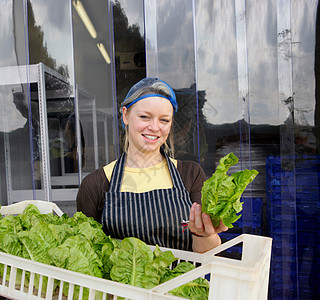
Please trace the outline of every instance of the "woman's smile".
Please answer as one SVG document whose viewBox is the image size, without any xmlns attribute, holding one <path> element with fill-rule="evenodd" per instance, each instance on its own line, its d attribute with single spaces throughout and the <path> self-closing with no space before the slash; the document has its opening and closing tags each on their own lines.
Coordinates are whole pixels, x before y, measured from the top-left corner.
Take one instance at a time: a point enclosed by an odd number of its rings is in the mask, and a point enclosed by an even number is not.
<svg viewBox="0 0 320 300">
<path fill-rule="evenodd" d="M 141 134 L 147 139 L 153 141 L 157 140 L 159 137 L 157 136 L 146 134 Z"/>
</svg>

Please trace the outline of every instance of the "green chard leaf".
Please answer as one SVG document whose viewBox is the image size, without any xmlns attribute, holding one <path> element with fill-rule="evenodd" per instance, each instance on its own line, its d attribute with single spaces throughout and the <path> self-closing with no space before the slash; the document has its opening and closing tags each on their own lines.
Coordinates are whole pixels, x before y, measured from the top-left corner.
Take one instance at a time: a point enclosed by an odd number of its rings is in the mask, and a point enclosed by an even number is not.
<svg viewBox="0 0 320 300">
<path fill-rule="evenodd" d="M 23 252 L 22 257 L 43 263 L 52 264 L 52 260 L 48 254 L 48 250 L 54 247 L 58 246 L 59 243 L 55 237 L 55 236 L 49 227 L 47 223 L 40 221 L 33 226 L 32 226 L 30 230 L 22 231 L 18 233 L 19 240 L 23 245 Z"/>
<path fill-rule="evenodd" d="M 102 263 L 100 258 L 95 252 L 91 246 L 91 244 L 85 237 L 81 236 L 72 236 L 67 239 L 61 245 L 49 249 L 48 254 L 52 260 L 55 266 L 66 269 L 90 275 L 102 278 Z"/>
<path fill-rule="evenodd" d="M 80 235 L 84 236 L 87 240 L 91 242 L 92 247 L 96 252 L 100 251 L 100 253 L 103 246 L 108 240 L 107 236 L 105 234 L 102 228 L 98 227 L 92 227 L 92 224 L 89 222 L 83 222 L 76 226 L 74 229 L 76 235 Z"/>
<path fill-rule="evenodd" d="M 230 167 L 238 163 L 238 159 L 232 152 L 220 159 L 220 160 L 215 172 L 211 177 L 204 182 L 201 193 L 202 211 L 210 215 L 214 226 L 219 226 L 221 220 L 227 227 L 231 228 L 233 227 L 232 223 L 236 221 L 242 216 L 237 214 L 242 211 L 242 202 L 240 202 L 241 196 L 248 184 L 252 182 L 259 172 L 255 170 L 245 170 L 234 173 L 230 176 L 226 175 Z"/>
<path fill-rule="evenodd" d="M 141 287 L 143 287 L 143 278 L 145 274 L 145 267 L 153 261 L 153 254 L 149 246 L 145 243 L 137 238 L 130 237 L 122 240 L 120 247 L 115 249 L 111 255 L 110 258 L 113 264 L 110 274 L 112 280 L 131 285 Z"/>
<path fill-rule="evenodd" d="M 0 251 L 17 256 L 22 256 L 22 245 L 19 239 L 17 234 L 13 232 L 9 232 L 1 235 L 0 236 Z"/>
<path fill-rule="evenodd" d="M 209 291 L 209 284 L 207 280 L 203 278 L 197 278 L 181 286 L 169 291 L 169 295 L 170 294 L 188 299 L 199 300 L 204 300 L 208 299 Z M 172 270 L 168 269 L 164 275 L 161 279 L 161 283 L 165 282 L 176 277 L 194 269 L 195 269 L 194 265 L 188 262 L 181 262 Z"/>
<path fill-rule="evenodd" d="M 74 227 L 84 222 L 89 222 L 91 226 L 91 227 L 98 228 L 102 228 L 102 224 L 98 222 L 91 217 L 87 217 L 86 215 L 81 212 L 77 212 L 70 218 L 66 218 L 65 222 L 68 224 L 69 224 Z"/>
<path fill-rule="evenodd" d="M 59 245 L 58 247 L 49 249 L 48 253 L 53 261 L 55 266 L 73 271 L 78 272 L 97 277 L 102 278 L 102 263 L 100 258 L 95 252 L 91 246 L 91 244 L 85 237 L 81 235 L 73 236 L 66 239 L 63 244 Z M 75 286 L 73 293 L 73 299 L 78 299 L 79 297 L 80 290 L 79 286 Z M 67 296 L 69 289 L 69 283 L 63 284 L 63 294 Z M 88 299 L 89 295 L 89 290 L 84 287 L 82 299 Z M 98 292 L 97 291 L 95 299 L 102 299 L 102 293 Z"/>
<path fill-rule="evenodd" d="M 110 274 L 111 269 L 113 265 L 112 260 L 111 262 L 110 257 L 115 248 L 119 248 L 120 246 L 120 244 L 116 243 L 114 239 L 113 239 L 109 236 L 107 236 L 107 239 L 102 247 L 101 252 L 101 259 L 103 266 L 103 278 L 107 279 L 111 279 Z"/>
<path fill-rule="evenodd" d="M 154 258 L 152 262 L 147 265 L 146 266 L 145 270 L 145 274 L 143 278 L 143 287 L 149 289 L 157 285 L 159 285 L 160 281 L 161 278 L 166 271 L 175 260 L 176 262 L 176 258 L 171 251 L 167 251 L 163 252 L 160 249 L 157 245 L 154 251 Z"/>
<path fill-rule="evenodd" d="M 17 233 L 23 230 L 19 216 L 9 215 L 0 220 L 0 236 L 5 233 L 11 232 L 13 233 Z"/>
</svg>

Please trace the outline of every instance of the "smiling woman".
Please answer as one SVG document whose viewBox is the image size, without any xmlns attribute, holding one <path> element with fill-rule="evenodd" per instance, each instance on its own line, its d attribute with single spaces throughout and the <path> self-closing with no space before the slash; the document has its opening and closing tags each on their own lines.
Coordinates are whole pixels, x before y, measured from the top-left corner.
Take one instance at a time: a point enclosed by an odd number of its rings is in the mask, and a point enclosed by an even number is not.
<svg viewBox="0 0 320 300">
<path fill-rule="evenodd" d="M 203 252 L 218 246 L 221 242 L 218 233 L 227 229 L 222 223 L 214 227 L 208 214 L 201 214 L 201 189 L 206 178 L 205 174 L 199 164 L 189 161 L 184 162 L 173 158 L 173 153 L 167 143 L 172 127 L 174 113 L 178 110 L 175 93 L 168 84 L 157 78 L 145 78 L 131 88 L 121 106 L 122 119 L 125 132 L 124 152 L 119 159 L 91 173 L 82 181 L 77 198 L 77 209 L 101 222 L 106 234 L 121 239 L 132 236 L 136 237 L 152 245 Z M 189 227 L 194 231 L 184 230 L 181 223 L 190 218 Z"/>
</svg>

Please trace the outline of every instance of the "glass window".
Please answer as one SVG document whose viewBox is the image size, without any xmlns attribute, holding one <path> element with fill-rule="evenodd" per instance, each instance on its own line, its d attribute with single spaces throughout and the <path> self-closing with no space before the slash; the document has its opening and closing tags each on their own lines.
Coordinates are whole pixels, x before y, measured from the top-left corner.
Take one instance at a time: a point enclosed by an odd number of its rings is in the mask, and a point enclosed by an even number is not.
<svg viewBox="0 0 320 300">
<path fill-rule="evenodd" d="M 74 59 L 76 90 L 76 95 L 78 106 L 78 110 L 75 115 L 79 120 L 79 138 L 82 142 L 81 153 L 82 151 L 81 170 L 81 179 L 91 171 L 112 161 L 115 155 L 113 127 L 113 94 L 112 60 L 112 44 L 110 44 L 113 34 L 110 35 L 109 20 L 109 11 L 108 2 L 103 0 L 96 1 L 94 6 L 90 1 L 85 0 L 83 1 L 72 1 L 73 34 L 74 36 Z M 87 15 L 89 19 L 84 19 L 83 14 Z"/>
<path fill-rule="evenodd" d="M 266 235 L 273 237 L 273 246 L 269 295 L 271 299 L 313 299 L 318 292 L 316 281 L 308 280 L 319 268 L 319 254 L 316 249 L 317 232 L 320 228 L 319 217 L 319 172 L 320 168 L 319 151 L 319 117 L 317 85 L 318 71 L 318 22 L 317 15 L 318 1 L 268 1 L 263 2 L 253 1 L 202 1 L 196 3 L 197 55 L 198 84 L 199 92 L 205 92 L 206 100 L 204 108 L 206 133 L 208 148 L 204 168 L 209 176 L 221 157 L 232 151 L 240 158 L 240 168 L 256 168 L 260 173 L 244 194 L 242 222 L 226 233 L 221 234 L 223 241 L 243 232 Z"/>
<path fill-rule="evenodd" d="M 3 7 L 1 20 L 4 30 L 0 40 L 1 47 L 5 51 L 1 51 L 0 82 L 2 105 L 9 113 L 1 116 L 1 124 L 5 124 L 1 130 L 3 135 L 2 151 L 5 155 L 2 182 L 5 182 L 5 190 L 2 190 L 3 199 L 7 199 L 7 203 L 28 199 L 57 200 L 74 199 L 75 190 L 66 193 L 62 193 L 62 186 L 57 181 L 64 171 L 65 141 L 64 133 L 67 118 L 74 113 L 74 80 L 71 17 L 71 4 L 61 0 L 58 6 L 56 1 L 47 1 L 35 0 L 33 1 L 5 1 L 0 3 Z"/>
</svg>

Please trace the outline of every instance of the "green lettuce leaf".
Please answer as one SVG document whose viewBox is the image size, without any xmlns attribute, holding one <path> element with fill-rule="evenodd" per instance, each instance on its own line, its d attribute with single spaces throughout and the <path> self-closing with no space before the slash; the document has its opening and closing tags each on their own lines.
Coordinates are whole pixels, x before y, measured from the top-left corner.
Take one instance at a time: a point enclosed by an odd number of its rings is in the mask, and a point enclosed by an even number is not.
<svg viewBox="0 0 320 300">
<path fill-rule="evenodd" d="M 145 267 L 153 261 L 153 254 L 150 248 L 147 244 L 142 241 L 138 239 L 133 237 L 129 237 L 122 240 L 120 248 L 115 248 L 110 257 L 113 264 L 110 274 L 112 280 L 131 285 L 141 287 L 143 287 L 143 278 L 145 274 Z"/>
<path fill-rule="evenodd" d="M 242 216 L 237 214 L 242 211 L 242 203 L 240 200 L 243 193 L 248 184 L 250 184 L 258 174 L 258 170 L 245 170 L 234 173 L 230 176 L 226 175 L 230 167 L 238 163 L 238 159 L 232 152 L 220 159 L 220 160 L 215 172 L 211 177 L 204 182 L 201 193 L 202 212 L 209 214 L 215 227 L 219 226 L 221 220 L 227 227 L 231 228 L 233 227 L 232 223 L 236 221 Z"/>
<path fill-rule="evenodd" d="M 17 233 L 23 230 L 19 216 L 9 215 L 0 220 L 0 236 L 3 234 L 11 232 L 13 233 Z"/>
<path fill-rule="evenodd" d="M 203 278 L 197 278 L 181 286 L 169 291 L 169 295 L 170 294 L 188 299 L 199 300 L 204 300 L 208 299 L 209 291 L 209 284 L 207 280 Z M 167 269 L 163 275 L 161 279 L 161 283 L 167 281 L 185 273 L 196 268 L 194 265 L 188 262 L 180 262 L 173 270 Z"/>
<path fill-rule="evenodd" d="M 55 237 L 55 236 L 49 227 L 47 223 L 40 221 L 34 225 L 30 230 L 26 231 L 22 231 L 18 233 L 19 240 L 23 244 L 23 248 L 22 257 L 43 263 L 52 264 L 51 258 L 48 254 L 49 249 L 56 247 L 59 243 Z"/>
<path fill-rule="evenodd" d="M 41 222 L 44 218 L 40 212 L 37 206 L 33 205 L 34 204 L 29 204 L 24 210 L 21 214 L 18 215 L 19 219 L 20 218 L 22 226 L 23 226 L 24 230 L 28 230 L 35 224 L 41 220 Z"/>
<path fill-rule="evenodd" d="M 17 234 L 13 232 L 9 232 L 1 235 L 0 236 L 0 251 L 17 256 L 22 256 L 22 245 L 19 239 Z"/>
<path fill-rule="evenodd" d="M 102 263 L 100 259 L 91 246 L 91 244 L 85 237 L 81 235 L 72 236 L 65 240 L 65 242 L 57 247 L 49 249 L 48 253 L 53 261 L 55 266 L 73 271 L 78 272 L 97 277 L 102 278 Z M 74 289 L 73 299 L 78 299 L 79 297 L 80 290 L 79 286 L 75 286 Z M 65 283 L 63 286 L 63 294 L 67 297 L 69 289 L 69 284 Z M 88 299 L 89 294 L 89 290 L 85 287 L 83 290 L 83 299 Z M 102 299 L 102 294 L 97 291 L 95 299 Z"/>
<path fill-rule="evenodd" d="M 32 217 L 33 221 L 30 222 L 35 224 L 28 230 L 18 232 L 18 237 L 23 246 L 22 249 L 22 257 L 33 260 L 39 262 L 51 265 L 54 263 L 48 253 L 49 249 L 58 245 L 58 241 L 53 233 L 49 227 L 50 224 L 48 224 L 41 220 L 41 218 L 37 218 L 36 219 Z M 47 286 L 48 278 L 44 276 L 42 279 L 42 292 L 45 293 Z M 40 281 L 40 276 L 36 273 L 34 281 L 37 287 Z M 26 278 L 29 279 L 30 274 L 28 271 L 26 274 Z M 34 221 L 37 219 L 37 222 Z"/>
<path fill-rule="evenodd" d="M 0 251 L 17 256 L 22 256 L 22 245 L 19 239 L 17 234 L 13 232 L 9 232 L 1 235 L 0 236 Z M 22 274 L 22 270 L 18 268 L 16 276 L 16 284 L 20 284 L 21 282 Z M 1 278 L 4 274 L 4 265 L 0 263 L 0 276 Z M 7 271 L 6 280 L 9 281 L 10 277 L 10 275 L 11 267 L 8 267 Z M 28 280 L 27 278 L 26 282 L 27 284 Z"/>
<path fill-rule="evenodd" d="M 154 251 L 154 258 L 152 262 L 147 265 L 146 266 L 145 270 L 145 274 L 143 278 L 143 287 L 149 289 L 157 285 L 159 285 L 160 281 L 161 278 L 166 271 L 176 259 L 176 258 L 171 251 L 167 251 L 163 252 L 160 249 L 157 245 Z"/>
<path fill-rule="evenodd" d="M 55 240 L 57 241 L 58 245 L 62 244 L 66 239 L 75 234 L 75 231 L 70 225 L 66 224 L 48 224 L 49 229 L 50 229 Z"/>
<path fill-rule="evenodd" d="M 53 247 L 48 250 L 48 254 L 52 260 L 55 266 L 66 269 L 90 275 L 102 278 L 102 263 L 100 259 L 93 249 L 90 242 L 86 238 L 82 236 L 78 235 L 79 236 L 72 236 L 66 239 L 64 243 L 56 247 Z"/>
<path fill-rule="evenodd" d="M 93 248 L 96 252 L 100 252 L 99 254 L 101 255 L 101 250 L 103 246 L 107 241 L 108 243 L 108 239 L 102 228 L 98 227 L 93 227 L 91 223 L 86 221 L 86 222 L 81 223 L 75 227 L 74 226 L 75 235 L 81 235 L 85 237 L 88 241 L 90 241 Z"/>
<path fill-rule="evenodd" d="M 81 212 L 76 212 L 71 218 L 67 218 L 66 217 L 65 222 L 73 227 L 75 227 L 84 222 L 89 222 L 91 226 L 91 227 L 98 228 L 102 228 L 102 224 L 98 222 L 91 217 L 87 217 L 86 215 Z"/>
<path fill-rule="evenodd" d="M 105 243 L 102 248 L 101 253 L 101 259 L 103 266 L 103 278 L 107 279 L 111 279 L 110 274 L 113 264 L 111 260 L 110 261 L 110 257 L 115 248 L 120 248 L 120 243 L 116 242 L 116 240 L 111 238 L 110 236 L 107 236 L 107 239 Z"/>
</svg>

